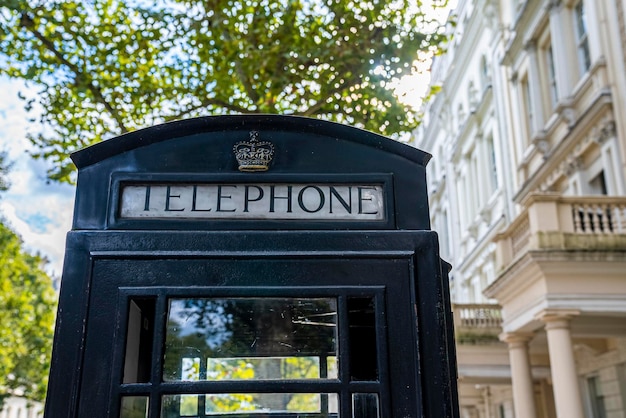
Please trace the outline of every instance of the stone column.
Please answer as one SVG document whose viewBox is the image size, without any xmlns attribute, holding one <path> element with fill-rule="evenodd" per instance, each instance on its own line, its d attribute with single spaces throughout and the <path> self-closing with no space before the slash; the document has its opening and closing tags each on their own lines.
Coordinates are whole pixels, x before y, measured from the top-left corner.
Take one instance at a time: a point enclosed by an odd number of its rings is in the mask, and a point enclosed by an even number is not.
<svg viewBox="0 0 626 418">
<path fill-rule="evenodd" d="M 570 321 L 572 317 L 580 313 L 576 311 L 544 311 L 537 316 L 545 325 L 549 348 L 550 363 L 554 394 L 557 418 L 584 418 L 584 412 L 575 361 L 570 330 Z"/>
<path fill-rule="evenodd" d="M 508 344 L 511 367 L 514 408 L 516 418 L 536 418 L 536 411 L 533 382 L 529 354 L 528 343 L 534 335 L 531 333 L 508 333 L 500 336 L 500 339 Z"/>
</svg>

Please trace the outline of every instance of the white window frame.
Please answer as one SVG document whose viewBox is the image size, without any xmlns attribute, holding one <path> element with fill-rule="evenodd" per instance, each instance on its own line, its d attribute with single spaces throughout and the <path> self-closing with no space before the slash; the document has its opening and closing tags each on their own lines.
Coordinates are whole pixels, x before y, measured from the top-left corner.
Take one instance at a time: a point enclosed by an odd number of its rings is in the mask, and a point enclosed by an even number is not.
<svg viewBox="0 0 626 418">
<path fill-rule="evenodd" d="M 557 83 L 554 56 L 551 41 L 547 46 L 545 50 L 545 55 L 547 71 L 547 78 L 551 109 L 554 110 L 558 103 L 558 87 Z"/>
<path fill-rule="evenodd" d="M 575 29 L 576 43 L 579 62 L 579 66 L 582 75 L 588 72 L 591 66 L 591 56 L 589 46 L 589 34 L 584 1 L 580 0 L 576 4 L 574 8 Z"/>
<path fill-rule="evenodd" d="M 588 404 L 589 412 L 591 418 L 607 418 L 607 415 L 605 398 L 602 393 L 602 383 L 599 375 L 596 374 L 585 377 L 585 382 L 586 396 Z M 596 391 L 599 387 L 601 392 Z"/>
<path fill-rule="evenodd" d="M 521 89 L 522 103 L 525 115 L 526 133 L 526 138 L 524 142 L 525 146 L 528 146 L 534 133 L 533 129 L 535 115 L 533 111 L 530 82 L 527 76 L 520 81 Z"/>
<path fill-rule="evenodd" d="M 493 135 L 489 135 L 487 139 L 487 156 L 486 154 L 487 162 L 487 166 L 489 171 L 490 193 L 489 192 L 490 197 L 498 190 L 499 186 L 498 172 L 497 165 L 497 158 L 495 149 L 495 145 Z"/>
</svg>

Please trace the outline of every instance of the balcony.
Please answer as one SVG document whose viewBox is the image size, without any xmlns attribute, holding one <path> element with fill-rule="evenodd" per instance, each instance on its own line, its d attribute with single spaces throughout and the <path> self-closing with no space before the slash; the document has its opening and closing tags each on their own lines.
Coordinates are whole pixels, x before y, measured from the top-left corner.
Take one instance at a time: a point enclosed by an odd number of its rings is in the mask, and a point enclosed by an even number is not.
<svg viewBox="0 0 626 418">
<path fill-rule="evenodd" d="M 535 250 L 588 251 L 610 251 L 626 249 L 626 197 L 590 196 L 565 196 L 544 193 L 530 195 L 523 204 L 525 208 L 506 230 L 496 236 L 498 265 L 503 269 L 509 266 L 526 253 Z"/>
<path fill-rule="evenodd" d="M 495 304 L 453 304 L 452 307 L 454 321 L 456 341 L 458 345 L 463 344 L 470 344 L 474 345 L 483 344 L 489 344 L 498 342 L 498 336 L 502 331 L 502 316 L 500 306 Z"/>
</svg>

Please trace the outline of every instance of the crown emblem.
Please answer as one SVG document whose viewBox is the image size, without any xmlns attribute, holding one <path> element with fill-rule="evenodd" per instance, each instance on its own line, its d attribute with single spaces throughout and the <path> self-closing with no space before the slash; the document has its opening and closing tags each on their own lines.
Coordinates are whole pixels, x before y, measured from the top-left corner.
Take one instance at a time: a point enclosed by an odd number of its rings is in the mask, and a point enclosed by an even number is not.
<svg viewBox="0 0 626 418">
<path fill-rule="evenodd" d="M 263 141 L 259 141 L 259 131 L 250 131 L 250 141 L 242 141 L 235 144 L 233 150 L 236 159 L 239 165 L 238 170 L 244 172 L 267 171 L 274 154 L 274 146 L 271 142 Z"/>
</svg>

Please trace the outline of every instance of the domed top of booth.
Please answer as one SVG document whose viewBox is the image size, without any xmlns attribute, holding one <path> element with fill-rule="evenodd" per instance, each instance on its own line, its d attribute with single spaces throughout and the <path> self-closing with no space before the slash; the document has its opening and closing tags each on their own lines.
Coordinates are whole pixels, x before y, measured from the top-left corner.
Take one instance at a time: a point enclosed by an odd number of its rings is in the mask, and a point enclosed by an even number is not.
<svg viewBox="0 0 626 418">
<path fill-rule="evenodd" d="M 302 117 L 271 115 L 241 115 L 205 117 L 168 123 L 128 133 L 73 153 L 71 157 L 78 169 L 78 177 L 73 230 L 111 229 L 184 230 L 274 229 L 430 229 L 429 221 L 425 167 L 431 156 L 427 153 L 377 134 L 340 124 Z"/>
</svg>

